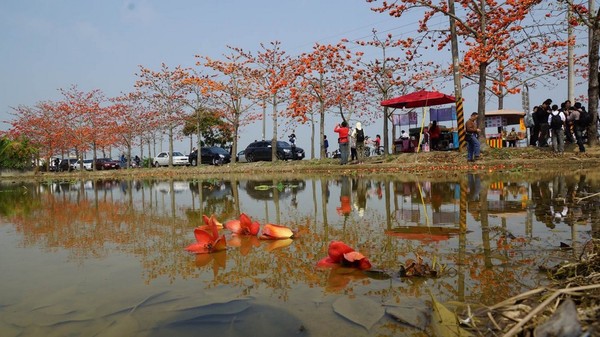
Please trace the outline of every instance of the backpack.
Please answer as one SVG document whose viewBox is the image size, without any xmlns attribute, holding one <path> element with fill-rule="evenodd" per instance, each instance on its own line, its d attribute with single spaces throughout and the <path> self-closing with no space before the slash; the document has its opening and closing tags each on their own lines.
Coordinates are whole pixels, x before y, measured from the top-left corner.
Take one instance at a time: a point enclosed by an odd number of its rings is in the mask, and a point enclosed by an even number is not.
<svg viewBox="0 0 600 337">
<path fill-rule="evenodd" d="M 581 111 L 580 109 L 580 114 L 579 118 L 577 122 L 577 125 L 581 127 L 586 127 L 590 126 L 592 121 L 592 117 L 590 113 L 586 110 L 582 109 Z"/>
<path fill-rule="evenodd" d="M 550 125 L 551 129 L 556 130 L 557 130 L 561 129 L 563 125 L 563 121 L 562 120 L 559 112 L 556 113 L 558 114 L 552 114 L 551 120 L 550 121 Z"/>
<path fill-rule="evenodd" d="M 365 138 L 364 134 L 364 130 L 360 129 L 361 130 L 357 130 L 357 133 L 356 138 L 357 142 L 364 142 Z"/>
</svg>

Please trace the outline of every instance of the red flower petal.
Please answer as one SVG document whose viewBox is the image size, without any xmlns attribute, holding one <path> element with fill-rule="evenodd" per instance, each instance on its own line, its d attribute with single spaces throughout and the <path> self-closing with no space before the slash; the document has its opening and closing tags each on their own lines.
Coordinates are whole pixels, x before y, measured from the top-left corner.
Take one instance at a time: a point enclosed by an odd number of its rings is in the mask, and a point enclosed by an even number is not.
<svg viewBox="0 0 600 337">
<path fill-rule="evenodd" d="M 319 267 L 331 267 L 338 266 L 338 263 L 333 261 L 330 257 L 326 257 L 318 262 L 317 265 Z"/>
<path fill-rule="evenodd" d="M 203 254 L 210 253 L 210 249 L 209 248 L 206 244 L 202 243 L 194 243 L 185 248 L 186 252 L 187 251 L 198 254 Z"/>
<path fill-rule="evenodd" d="M 226 240 L 224 235 L 223 235 L 213 243 L 212 246 L 211 252 L 216 252 L 220 251 L 225 250 L 227 249 L 227 245 Z"/>
<path fill-rule="evenodd" d="M 211 243 L 214 239 L 212 235 L 209 232 L 199 227 L 194 229 L 194 235 L 196 239 L 197 242 L 200 243 L 204 244 Z"/>
<path fill-rule="evenodd" d="M 354 251 L 355 250 L 348 246 L 344 243 L 340 241 L 332 241 L 329 246 L 328 250 L 328 254 L 331 259 L 336 263 L 341 263 L 343 258 L 343 255 Z"/>
<path fill-rule="evenodd" d="M 240 220 L 236 219 L 228 221 L 225 225 L 225 227 L 233 233 L 238 234 L 240 234 L 242 229 Z"/>
<path fill-rule="evenodd" d="M 262 230 L 262 234 L 261 239 L 285 239 L 292 238 L 293 234 L 292 230 L 284 226 L 272 224 L 265 224 Z"/>
<path fill-rule="evenodd" d="M 260 230 L 260 225 L 258 222 L 254 222 L 248 227 L 247 232 L 248 235 L 253 235 L 253 236 L 257 235 Z"/>
</svg>

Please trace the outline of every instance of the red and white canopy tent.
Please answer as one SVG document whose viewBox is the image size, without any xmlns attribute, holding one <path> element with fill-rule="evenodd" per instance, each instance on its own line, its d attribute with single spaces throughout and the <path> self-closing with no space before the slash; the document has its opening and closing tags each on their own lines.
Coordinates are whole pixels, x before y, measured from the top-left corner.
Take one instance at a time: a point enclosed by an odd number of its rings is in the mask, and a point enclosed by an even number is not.
<svg viewBox="0 0 600 337">
<path fill-rule="evenodd" d="M 381 106 L 396 108 L 421 108 L 439 105 L 454 103 L 456 100 L 454 96 L 447 95 L 437 91 L 430 91 L 422 90 L 413 93 L 397 97 L 380 102 Z M 420 144 L 424 127 L 424 119 L 425 109 L 423 109 L 423 115 L 419 139 L 419 144 Z M 417 147 L 417 153 L 419 148 Z"/>
</svg>

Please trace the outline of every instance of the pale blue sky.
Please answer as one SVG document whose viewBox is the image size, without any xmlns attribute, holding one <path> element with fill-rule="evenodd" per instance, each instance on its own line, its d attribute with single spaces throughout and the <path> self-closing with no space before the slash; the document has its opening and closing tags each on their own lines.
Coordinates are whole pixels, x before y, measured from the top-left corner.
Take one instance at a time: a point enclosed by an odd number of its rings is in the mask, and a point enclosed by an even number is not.
<svg viewBox="0 0 600 337">
<path fill-rule="evenodd" d="M 280 41 L 287 52 L 294 55 L 310 50 L 314 43 L 335 43 L 342 38 L 355 39 L 369 39 L 374 28 L 381 32 L 391 31 L 395 36 L 415 29 L 407 19 L 397 19 L 370 11 L 370 5 L 362 0 L 297 0 L 293 1 L 257 0 L 175 0 L 171 1 L 129 0 L 55 0 L 6 1 L 0 1 L 0 43 L 4 54 L 0 65 L 0 120 L 10 120 L 10 107 L 21 105 L 34 105 L 37 101 L 61 99 L 57 89 L 77 85 L 83 91 L 100 89 L 109 97 L 132 91 L 139 65 L 157 70 L 162 61 L 171 66 L 192 66 L 196 60 L 193 55 L 199 54 L 219 58 L 229 45 L 252 51 L 258 50 L 261 42 Z M 556 101 L 565 100 L 564 88 L 555 92 L 541 89 L 532 93 L 532 106 L 550 96 Z M 261 135 L 252 133 L 258 128 L 242 129 L 241 148 Z M 476 111 L 476 94 L 466 90 L 465 111 Z M 308 149 L 308 131 L 298 130 L 298 145 Z M 506 108 L 521 108 L 520 94 L 507 102 Z M 373 124 L 370 134 L 381 133 L 381 127 Z M 452 83 L 448 83 L 447 93 L 452 93 Z M 584 93 L 587 88 L 578 88 L 578 94 Z M 328 131 L 329 138 L 333 140 L 334 134 Z M 333 125 L 326 125 L 326 130 L 333 129 Z M 8 129 L 5 123 L 0 129 Z M 181 149 L 187 153 L 187 146 Z"/>
</svg>

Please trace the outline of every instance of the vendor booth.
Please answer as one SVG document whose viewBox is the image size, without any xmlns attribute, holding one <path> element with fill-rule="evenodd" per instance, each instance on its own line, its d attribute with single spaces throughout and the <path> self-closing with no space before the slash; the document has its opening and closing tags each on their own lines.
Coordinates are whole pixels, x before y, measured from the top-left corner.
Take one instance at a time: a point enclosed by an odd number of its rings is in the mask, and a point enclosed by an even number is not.
<svg viewBox="0 0 600 337">
<path fill-rule="evenodd" d="M 427 107 L 454 103 L 456 98 L 439 92 L 422 90 L 417 92 L 380 102 L 380 105 L 395 108 L 407 109 L 420 107 L 423 108 L 423 113 L 420 128 L 417 122 L 418 114 L 413 110 L 402 113 L 393 115 L 393 123 L 394 127 L 399 127 L 404 130 L 408 129 L 409 137 L 405 138 L 400 137 L 394 140 L 394 152 L 417 152 L 424 136 L 424 131 L 427 132 L 424 122 L 426 113 L 429 112 L 430 121 L 435 120 L 439 122 L 450 121 L 454 124 L 450 127 L 440 125 L 441 132 L 440 139 L 440 149 L 448 150 L 458 148 L 458 134 L 455 127 L 456 115 L 456 107 L 435 108 L 427 109 Z M 423 149 L 428 151 L 428 146 Z"/>
<path fill-rule="evenodd" d="M 525 115 L 525 112 L 507 109 L 499 109 L 501 110 L 487 111 L 485 113 L 485 127 L 487 128 L 494 129 L 490 133 L 486 132 L 486 142 L 490 147 L 501 148 L 506 146 L 505 138 L 506 132 L 503 134 L 504 129 L 512 125 L 519 130 L 518 135 L 518 139 L 521 140 L 526 138 L 525 129 L 523 119 Z M 509 129 L 504 131 L 510 131 Z"/>
</svg>

